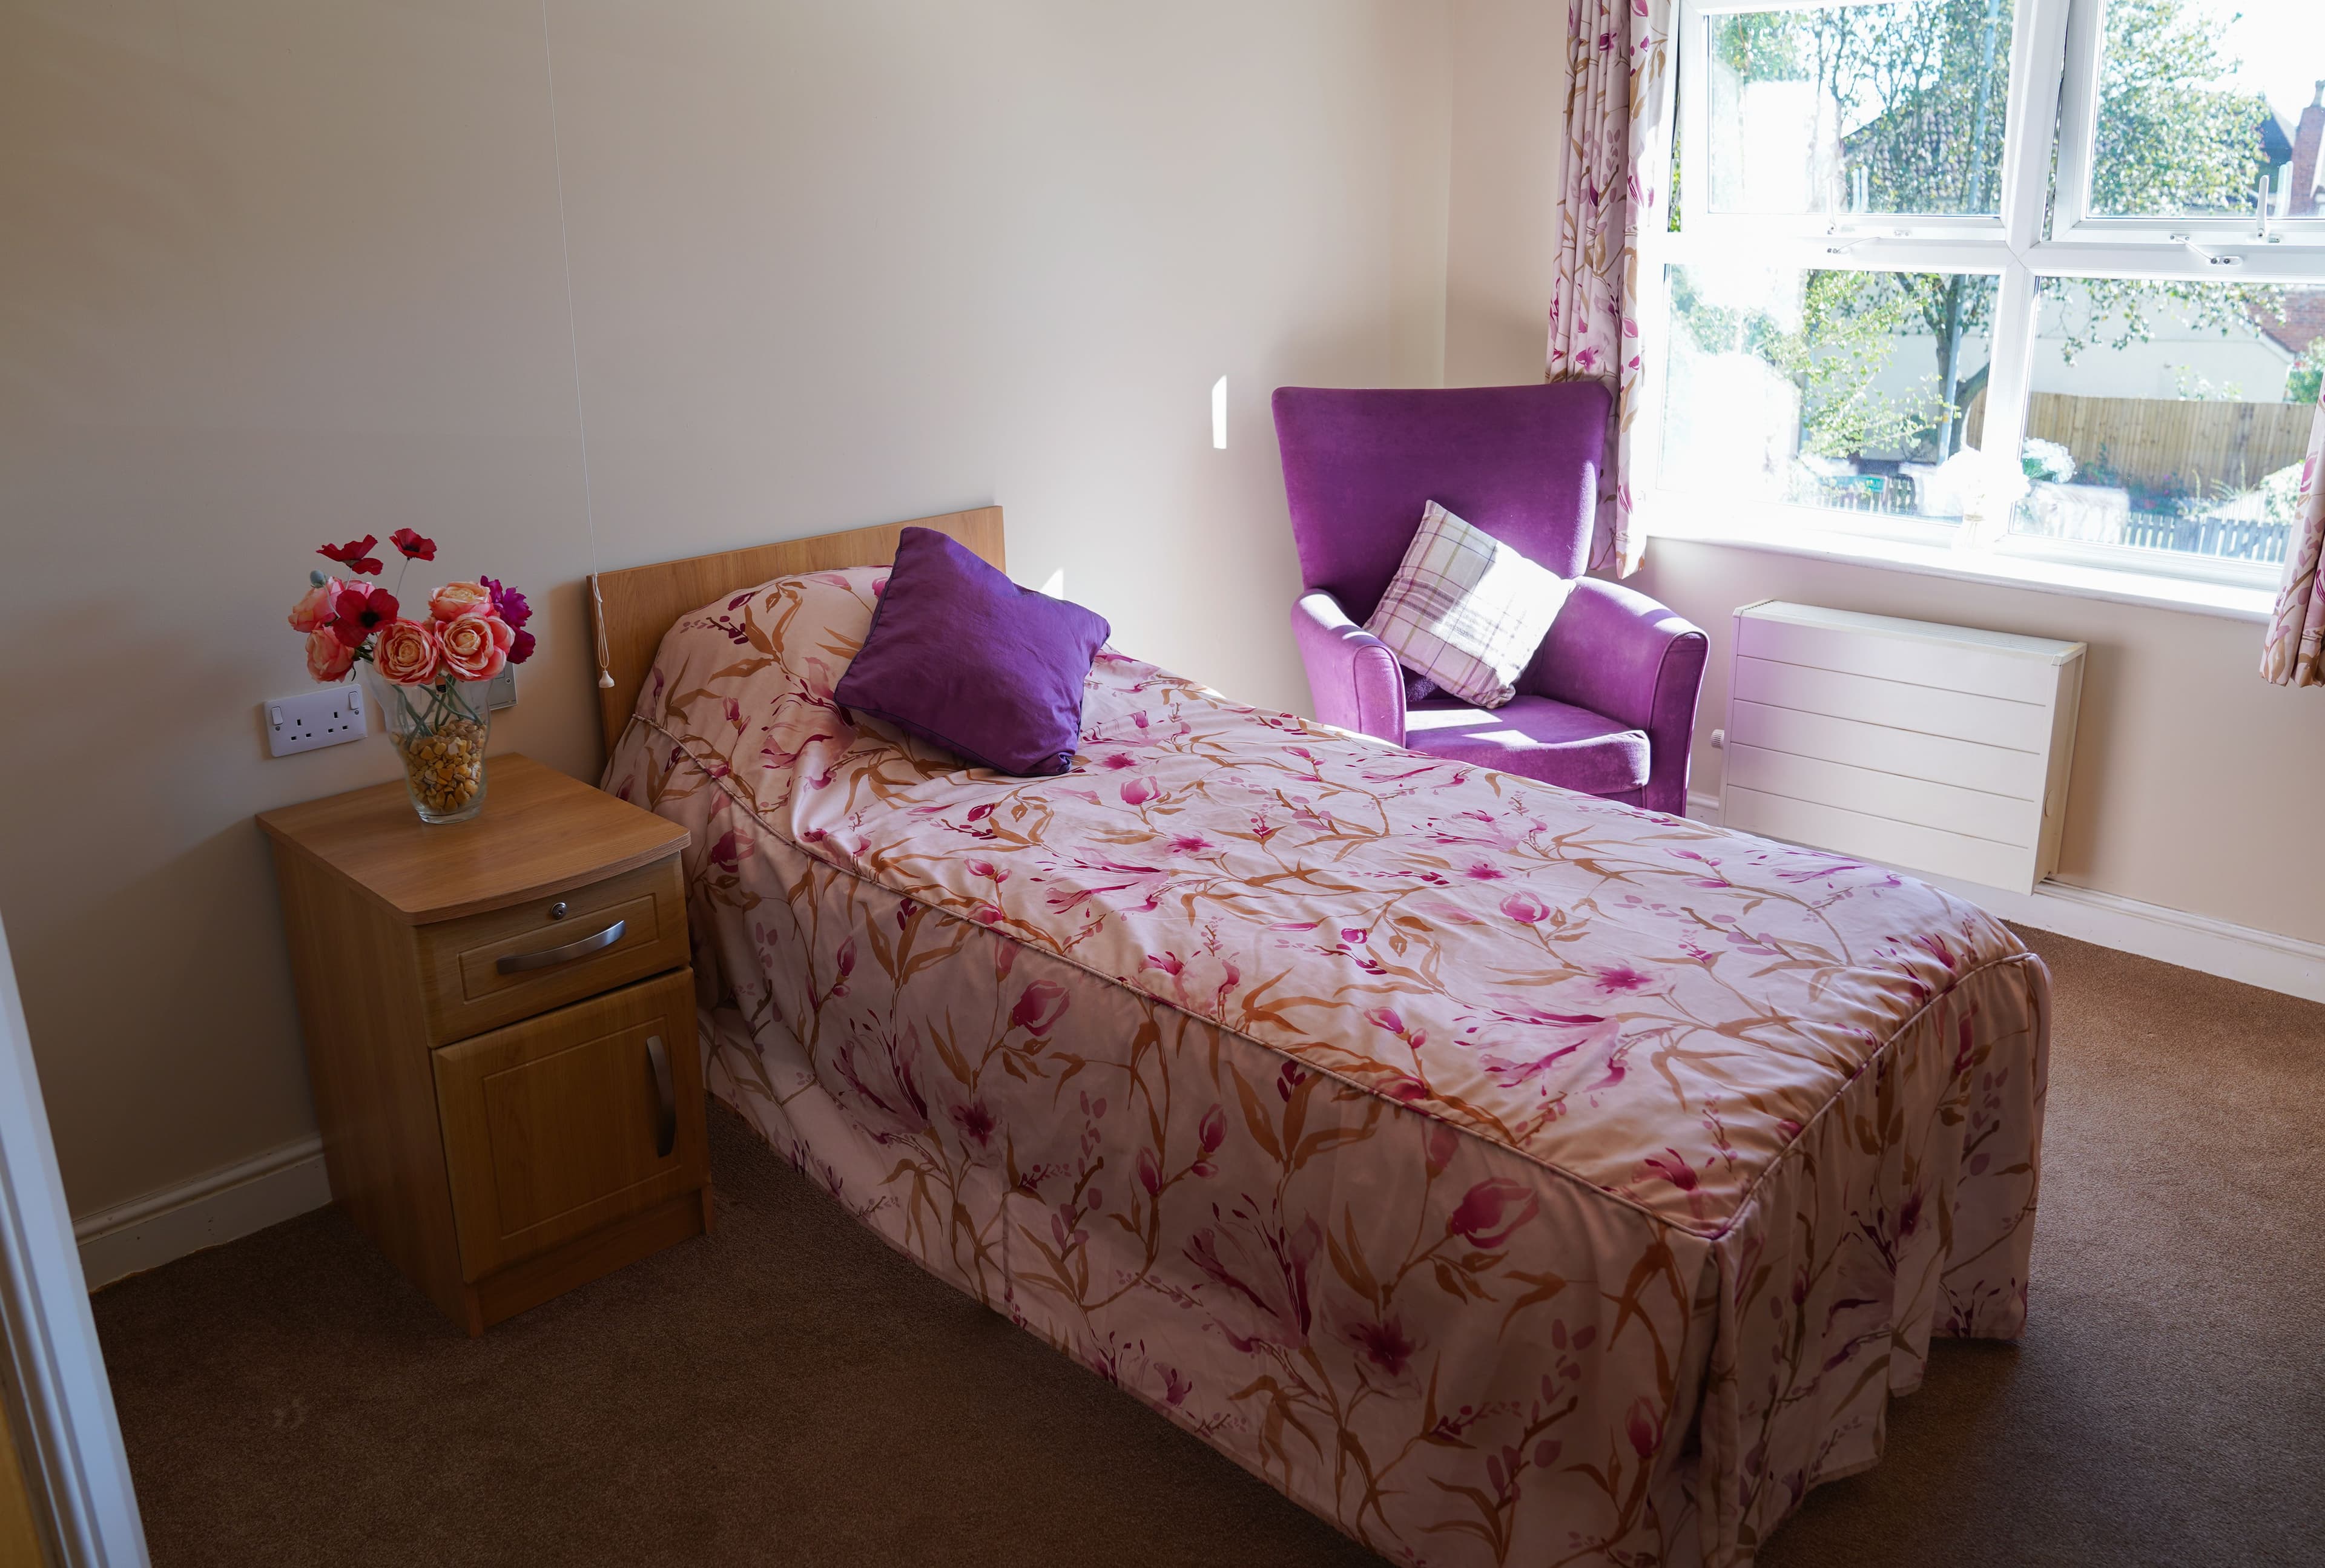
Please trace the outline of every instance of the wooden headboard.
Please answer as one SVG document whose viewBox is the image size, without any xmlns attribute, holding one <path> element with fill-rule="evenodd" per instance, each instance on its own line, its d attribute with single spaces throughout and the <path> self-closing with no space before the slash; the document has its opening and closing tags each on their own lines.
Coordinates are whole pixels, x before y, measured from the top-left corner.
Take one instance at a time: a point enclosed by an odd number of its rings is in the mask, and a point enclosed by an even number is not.
<svg viewBox="0 0 2325 1568">
<path fill-rule="evenodd" d="M 593 575 L 589 578 L 601 729 L 609 754 L 625 727 L 664 635 L 678 618 L 719 598 L 779 577 L 847 567 L 892 564 L 902 528 L 914 526 L 934 529 L 952 537 L 998 569 L 1005 570 L 1002 509 L 997 506 L 890 524 L 866 527 Z"/>
</svg>

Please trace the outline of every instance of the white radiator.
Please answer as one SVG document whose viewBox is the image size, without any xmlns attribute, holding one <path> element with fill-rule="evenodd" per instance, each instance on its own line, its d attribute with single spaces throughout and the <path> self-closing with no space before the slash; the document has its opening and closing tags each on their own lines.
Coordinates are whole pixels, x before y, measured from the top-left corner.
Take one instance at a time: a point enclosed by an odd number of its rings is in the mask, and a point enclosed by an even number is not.
<svg viewBox="0 0 2325 1568">
<path fill-rule="evenodd" d="M 2086 645 L 1766 600 L 1737 609 L 1725 735 L 1721 821 L 1728 827 L 1904 868 L 2026 893 L 2056 865 Z"/>
</svg>

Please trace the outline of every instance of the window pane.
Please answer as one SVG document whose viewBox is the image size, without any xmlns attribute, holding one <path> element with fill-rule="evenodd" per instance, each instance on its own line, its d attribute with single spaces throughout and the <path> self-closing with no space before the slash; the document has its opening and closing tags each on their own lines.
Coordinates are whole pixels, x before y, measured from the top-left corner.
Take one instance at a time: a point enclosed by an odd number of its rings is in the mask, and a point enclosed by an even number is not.
<svg viewBox="0 0 2325 1568">
<path fill-rule="evenodd" d="M 2325 5 L 2319 0 L 2107 0 L 2089 210 L 2100 216 L 2254 215 L 2262 193 L 2276 217 L 2320 217 L 2320 140 L 2325 140 L 2325 107 L 2319 107 L 2320 79 L 2325 79 Z"/>
<path fill-rule="evenodd" d="M 2014 533 L 2261 562 L 2283 561 L 2325 360 L 2325 289 L 2051 279 L 2043 283 L 2024 466 L 2029 489 L 2014 512 Z"/>
<path fill-rule="evenodd" d="M 1707 195 L 1710 211 L 1737 214 L 1992 214 L 1997 212 L 2014 0 L 1889 0 L 1884 3 L 1716 15 L 1709 19 Z"/>
<path fill-rule="evenodd" d="M 1995 279 L 1978 275 L 1771 268 L 1726 264 L 1668 269 L 1672 322 L 1668 352 L 1662 484 L 1667 487 L 1937 521 L 1959 521 L 1977 462 L 1964 449 L 1963 415 L 1986 385 Z"/>
</svg>

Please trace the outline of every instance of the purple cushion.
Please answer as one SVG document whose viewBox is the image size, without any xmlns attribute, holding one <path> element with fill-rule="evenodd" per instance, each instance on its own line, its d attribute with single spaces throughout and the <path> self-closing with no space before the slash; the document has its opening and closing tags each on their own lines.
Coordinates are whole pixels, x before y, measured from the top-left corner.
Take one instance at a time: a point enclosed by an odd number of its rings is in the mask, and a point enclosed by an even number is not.
<svg viewBox="0 0 2325 1568">
<path fill-rule="evenodd" d="M 1088 609 L 1019 586 L 946 534 L 924 528 L 905 528 L 865 642 L 833 692 L 841 707 L 878 718 L 995 772 L 1021 776 L 1066 773 L 1078 746 L 1085 681 L 1097 651 L 1111 632 L 1107 621 Z"/>
<path fill-rule="evenodd" d="M 1487 711 L 1450 698 L 1408 710 L 1406 745 L 1412 749 L 1454 761 L 1481 765 L 1593 795 L 1627 795 L 1645 785 L 1649 774 L 1650 747 L 1647 733 L 1584 709 L 1545 698 L 1522 694 L 1503 707 Z"/>
<path fill-rule="evenodd" d="M 1401 665 L 1399 672 L 1403 681 L 1405 701 L 1409 708 L 1440 695 L 1441 688 L 1428 676 Z"/>
</svg>

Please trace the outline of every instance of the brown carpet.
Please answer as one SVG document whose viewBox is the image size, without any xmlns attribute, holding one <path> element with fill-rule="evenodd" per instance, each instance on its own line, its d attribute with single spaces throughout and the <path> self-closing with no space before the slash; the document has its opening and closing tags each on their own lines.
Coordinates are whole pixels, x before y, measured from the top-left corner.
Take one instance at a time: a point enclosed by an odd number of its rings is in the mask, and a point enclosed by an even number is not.
<svg viewBox="0 0 2325 1568">
<path fill-rule="evenodd" d="M 722 1112 L 712 1122 L 719 1229 L 468 1341 L 396 1276 L 336 1211 L 320 1211 L 104 1291 L 95 1304 L 157 1568 L 198 1564 L 682 1564 L 1376 1565 L 1376 1560 L 1191 1438 L 890 1252 Z M 2056 1036 L 2031 1331 L 2020 1346 L 1940 1344 L 1922 1391 L 1892 1405 L 1888 1456 L 1876 1470 L 1817 1491 L 1761 1555 L 1768 1568 L 1868 1564 L 2287 1565 L 2325 1560 L 2325 1008 L 2033 932 L 2057 979 Z"/>
</svg>

